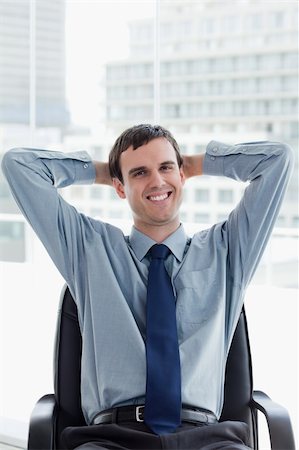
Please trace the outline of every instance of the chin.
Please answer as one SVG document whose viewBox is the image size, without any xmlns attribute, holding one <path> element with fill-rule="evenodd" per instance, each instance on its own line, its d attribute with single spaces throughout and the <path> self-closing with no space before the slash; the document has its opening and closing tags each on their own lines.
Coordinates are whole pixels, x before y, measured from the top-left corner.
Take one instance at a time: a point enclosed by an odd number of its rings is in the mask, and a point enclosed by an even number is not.
<svg viewBox="0 0 299 450">
<path fill-rule="evenodd" d="M 152 223 L 156 225 L 161 225 L 161 226 L 165 225 L 174 224 L 177 222 L 179 223 L 179 219 L 178 216 L 163 216 L 165 217 L 153 218 Z"/>
</svg>

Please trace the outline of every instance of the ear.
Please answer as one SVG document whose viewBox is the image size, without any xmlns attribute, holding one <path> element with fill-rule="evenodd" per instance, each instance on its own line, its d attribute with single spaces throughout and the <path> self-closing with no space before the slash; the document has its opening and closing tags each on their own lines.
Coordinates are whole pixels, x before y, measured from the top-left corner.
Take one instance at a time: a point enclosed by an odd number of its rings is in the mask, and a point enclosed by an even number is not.
<svg viewBox="0 0 299 450">
<path fill-rule="evenodd" d="M 183 186 L 185 183 L 186 178 L 183 168 L 183 166 L 181 166 L 179 170 L 180 172 L 181 180 Z"/>
<path fill-rule="evenodd" d="M 126 197 L 126 196 L 123 184 L 118 178 L 113 178 L 112 180 L 114 188 L 115 188 L 116 192 L 120 198 L 125 199 Z"/>
</svg>

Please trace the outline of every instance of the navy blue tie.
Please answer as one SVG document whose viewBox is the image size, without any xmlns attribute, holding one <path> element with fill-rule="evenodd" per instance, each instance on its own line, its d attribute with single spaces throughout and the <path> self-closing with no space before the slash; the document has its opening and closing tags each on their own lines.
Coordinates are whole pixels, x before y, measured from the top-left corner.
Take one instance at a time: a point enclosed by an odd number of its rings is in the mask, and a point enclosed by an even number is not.
<svg viewBox="0 0 299 450">
<path fill-rule="evenodd" d="M 171 251 L 164 244 L 156 244 L 150 250 L 151 260 L 149 268 L 147 294 L 146 350 L 147 368 L 146 393 L 144 420 L 148 427 L 156 434 L 164 434 L 173 432 L 181 424 L 181 373 L 176 321 L 176 305 L 170 278 L 164 266 L 164 261 Z"/>
</svg>

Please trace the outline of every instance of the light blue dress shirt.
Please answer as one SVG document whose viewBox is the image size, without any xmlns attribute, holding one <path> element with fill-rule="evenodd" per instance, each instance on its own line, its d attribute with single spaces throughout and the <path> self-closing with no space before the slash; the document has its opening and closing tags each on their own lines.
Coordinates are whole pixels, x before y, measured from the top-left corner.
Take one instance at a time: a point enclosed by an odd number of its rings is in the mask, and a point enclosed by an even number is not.
<svg viewBox="0 0 299 450">
<path fill-rule="evenodd" d="M 68 154 L 50 151 L 16 148 L 5 154 L 2 166 L 14 196 L 22 211 L 45 246 L 48 252 L 69 286 L 78 306 L 79 321 L 83 338 L 81 395 L 84 414 L 88 424 L 99 411 L 115 406 L 144 403 L 146 371 L 145 344 L 145 311 L 148 264 L 147 252 L 155 242 L 133 227 L 131 235 L 126 237 L 118 228 L 80 213 L 60 196 L 56 189 L 75 184 L 92 184 L 95 178 L 95 169 L 87 153 L 79 152 Z M 214 141 L 208 144 L 204 160 L 204 175 L 224 176 L 249 183 L 241 200 L 226 220 L 194 235 L 192 239 L 187 237 L 182 226 L 163 242 L 173 251 L 166 262 L 175 293 L 182 376 L 182 400 L 184 404 L 207 408 L 219 417 L 223 403 L 223 389 L 226 358 L 242 306 L 245 290 L 261 257 L 279 210 L 291 171 L 293 158 L 289 146 L 279 143 L 263 142 L 228 145 Z"/>
</svg>

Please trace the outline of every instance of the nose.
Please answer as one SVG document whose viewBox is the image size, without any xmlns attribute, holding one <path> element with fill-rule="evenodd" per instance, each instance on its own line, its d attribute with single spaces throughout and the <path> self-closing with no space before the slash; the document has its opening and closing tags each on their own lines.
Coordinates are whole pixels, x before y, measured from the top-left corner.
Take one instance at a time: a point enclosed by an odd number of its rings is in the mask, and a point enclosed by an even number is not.
<svg viewBox="0 0 299 450">
<path fill-rule="evenodd" d="M 150 186 L 153 188 L 154 187 L 160 187 L 164 185 L 165 183 L 163 176 L 159 170 L 153 170 L 151 174 L 150 182 Z"/>
</svg>

